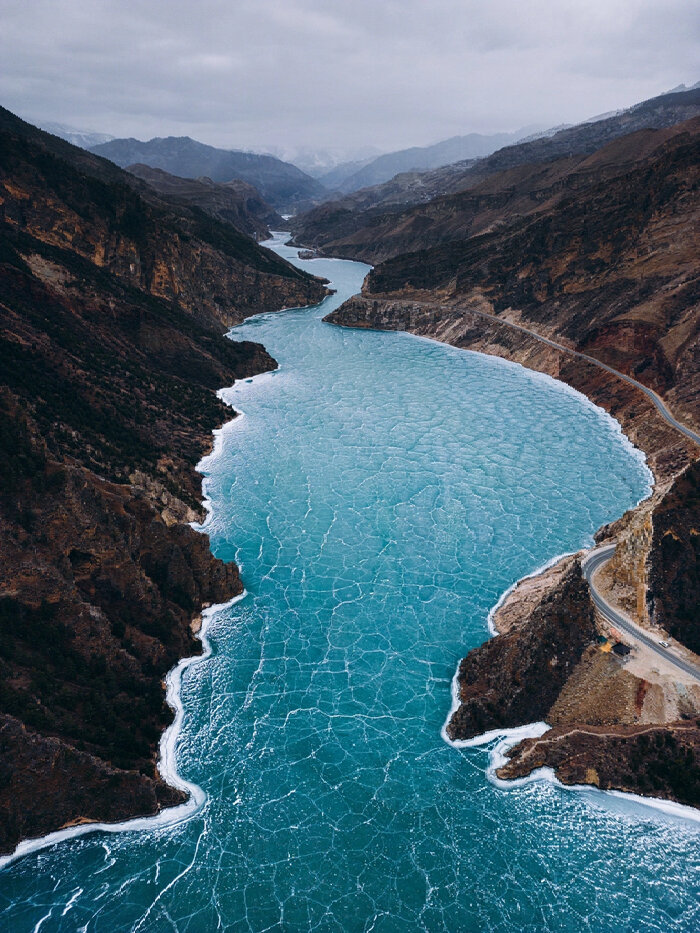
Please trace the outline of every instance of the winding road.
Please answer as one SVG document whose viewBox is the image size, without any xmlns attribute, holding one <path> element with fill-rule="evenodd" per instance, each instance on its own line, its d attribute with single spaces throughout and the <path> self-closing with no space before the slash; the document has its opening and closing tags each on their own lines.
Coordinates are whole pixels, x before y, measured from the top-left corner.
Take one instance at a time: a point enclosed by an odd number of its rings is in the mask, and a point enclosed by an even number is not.
<svg viewBox="0 0 700 933">
<path fill-rule="evenodd" d="M 588 583 L 594 604 L 605 620 L 643 644 L 669 663 L 700 682 L 700 667 L 679 657 L 673 650 L 666 648 L 647 631 L 639 626 L 618 609 L 609 604 L 595 587 L 593 578 L 596 572 L 613 557 L 617 544 L 611 543 L 590 551 L 581 563 L 584 575 Z M 678 421 L 658 394 L 651 389 L 629 376 L 588 355 L 565 346 L 520 325 L 505 321 L 494 315 L 470 309 L 471 312 L 490 320 L 504 324 L 556 349 L 593 364 L 641 390 L 652 403 L 666 422 L 700 447 L 700 434 Z"/>
<path fill-rule="evenodd" d="M 655 407 L 666 422 L 700 447 L 700 434 L 678 421 L 658 394 L 638 381 L 591 356 L 566 346 L 543 336 L 525 327 L 484 312 L 469 308 L 469 313 L 477 315 L 491 321 L 504 325 L 528 335 L 549 346 L 573 356 L 584 360 L 612 374 L 642 391 Z"/>
<path fill-rule="evenodd" d="M 672 649 L 666 648 L 650 633 L 635 623 L 618 609 L 609 604 L 595 587 L 594 578 L 596 571 L 609 561 L 615 552 L 617 546 L 613 543 L 591 550 L 581 563 L 583 573 L 588 583 L 595 606 L 606 621 L 634 638 L 668 662 L 700 682 L 700 668 L 678 656 Z"/>
</svg>

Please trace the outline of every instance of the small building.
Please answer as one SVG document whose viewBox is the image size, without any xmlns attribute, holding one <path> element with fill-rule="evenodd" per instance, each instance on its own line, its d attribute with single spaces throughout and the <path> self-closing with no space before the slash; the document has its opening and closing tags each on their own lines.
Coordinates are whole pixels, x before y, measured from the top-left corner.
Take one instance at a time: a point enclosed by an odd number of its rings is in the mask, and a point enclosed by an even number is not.
<svg viewBox="0 0 700 933">
<path fill-rule="evenodd" d="M 613 647 L 612 650 L 615 654 L 621 657 L 625 657 L 630 654 L 631 648 L 627 645 L 621 642 L 616 642 Z"/>
</svg>

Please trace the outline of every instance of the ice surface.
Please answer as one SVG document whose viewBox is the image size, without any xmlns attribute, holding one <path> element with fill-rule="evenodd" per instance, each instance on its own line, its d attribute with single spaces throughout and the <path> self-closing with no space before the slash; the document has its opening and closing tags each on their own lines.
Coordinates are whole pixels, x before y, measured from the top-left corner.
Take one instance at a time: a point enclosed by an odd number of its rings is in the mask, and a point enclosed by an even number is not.
<svg viewBox="0 0 700 933">
<path fill-rule="evenodd" d="M 261 340 L 280 363 L 278 373 L 234 386 L 225 396 L 246 414 L 220 433 L 215 454 L 203 464 L 212 509 L 207 525 L 216 554 L 241 563 L 248 596 L 210 620 L 212 655 L 182 671 L 184 724 L 177 743 L 179 772 L 209 796 L 189 823 L 115 835 L 93 834 L 29 856 L 0 873 L 0 929 L 113 931 L 308 930 L 594 931 L 696 929 L 700 921 L 698 828 L 636 808 L 616 808 L 540 781 L 504 790 L 486 780 L 489 748 L 454 749 L 440 739 L 457 660 L 487 636 L 487 612 L 507 586 L 559 553 L 576 550 L 602 522 L 615 518 L 645 493 L 649 475 L 607 416 L 575 394 L 516 366 L 397 334 L 345 330 L 321 323 L 321 317 L 360 286 L 366 266 L 315 259 L 312 270 L 332 279 L 339 292 L 317 309 L 259 316 L 232 331 L 232 338 Z"/>
</svg>

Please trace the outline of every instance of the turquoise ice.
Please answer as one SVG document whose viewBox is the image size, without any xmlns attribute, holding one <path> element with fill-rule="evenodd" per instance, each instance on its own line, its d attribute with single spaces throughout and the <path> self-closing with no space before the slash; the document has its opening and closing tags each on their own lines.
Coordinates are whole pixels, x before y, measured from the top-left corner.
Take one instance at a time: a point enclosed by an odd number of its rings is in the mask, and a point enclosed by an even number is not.
<svg viewBox="0 0 700 933">
<path fill-rule="evenodd" d="M 358 290 L 368 267 L 356 263 L 316 260 L 299 264 L 331 279 L 339 292 L 317 308 L 258 316 L 232 331 L 231 338 L 260 340 L 281 364 L 276 373 L 238 384 L 225 395 L 243 415 L 221 432 L 215 456 L 204 464 L 212 511 L 207 527 L 216 555 L 239 561 L 248 595 L 211 621 L 212 657 L 186 670 L 181 693 L 186 715 L 177 750 L 180 772 L 209 795 L 203 809 L 184 825 L 115 834 L 94 833 L 27 856 L 0 872 L 0 929 L 15 931 L 352 931 L 691 931 L 700 926 L 698 828 L 595 792 L 580 794 L 543 781 L 502 790 L 486 780 L 487 750 L 454 750 L 439 737 L 450 703 L 450 683 L 460 656 L 487 637 L 487 612 L 507 586 L 554 555 L 586 545 L 597 526 L 618 516 L 647 492 L 649 473 L 608 416 L 563 385 L 503 361 L 454 349 L 402 334 L 348 330 L 321 323 L 325 313 Z M 276 247 L 284 256 L 297 256 L 277 238 Z"/>
</svg>

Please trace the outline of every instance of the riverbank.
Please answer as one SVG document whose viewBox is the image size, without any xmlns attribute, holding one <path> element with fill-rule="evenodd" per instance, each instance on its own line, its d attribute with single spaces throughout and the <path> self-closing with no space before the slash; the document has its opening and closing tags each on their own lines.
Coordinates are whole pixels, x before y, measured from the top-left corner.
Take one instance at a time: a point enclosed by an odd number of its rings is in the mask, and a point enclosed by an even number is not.
<svg viewBox="0 0 700 933">
<path fill-rule="evenodd" d="M 169 669 L 198 648 L 190 623 L 203 605 L 225 601 L 243 590 L 235 565 L 215 559 L 206 538 L 188 525 L 201 518 L 201 481 L 194 468 L 209 444 L 212 428 L 231 416 L 216 390 L 276 365 L 260 344 L 226 341 L 223 328 L 261 311 L 321 300 L 327 293 L 323 283 L 295 268 L 228 225 L 161 196 L 115 166 L 36 129 L 0 108 L 0 199 L 4 204 L 0 225 L 0 522 L 0 852 L 11 852 L 17 843 L 80 821 L 115 822 L 182 803 L 185 793 L 167 784 L 157 769 L 159 741 L 172 719 L 162 683 Z"/>
<path fill-rule="evenodd" d="M 518 582 L 490 614 L 490 624 L 499 636 L 472 651 L 461 663 L 457 674 L 458 702 L 445 727 L 448 739 L 466 741 L 486 732 L 513 729 L 541 719 L 557 727 L 544 735 L 512 744 L 509 763 L 498 770 L 499 776 L 515 778 L 549 766 L 563 783 L 583 783 L 661 797 L 700 806 L 700 774 L 685 782 L 687 748 L 700 749 L 700 738 L 684 719 L 700 714 L 700 691 L 634 657 L 626 661 L 595 644 L 602 631 L 576 556 L 568 556 L 538 575 Z M 468 308 L 431 301 L 370 296 L 353 298 L 326 319 L 344 326 L 406 331 L 465 349 L 500 356 L 561 380 L 581 392 L 616 418 L 631 441 L 644 453 L 655 480 L 651 496 L 597 533 L 596 541 L 617 540 L 617 553 L 601 574 L 607 599 L 637 616 L 637 622 L 663 637 L 657 613 L 649 612 L 650 595 L 669 603 L 669 593 L 659 593 L 661 583 L 668 587 L 659 569 L 665 546 L 654 531 L 654 516 L 663 510 L 677 485 L 697 471 L 699 449 L 666 422 L 649 399 L 633 386 L 587 360 L 577 358 L 488 314 L 488 308 Z M 665 755 L 639 755 L 638 723 L 657 722 Z M 582 739 L 581 726 L 614 727 L 615 736 L 608 730 Z M 673 530 L 674 535 L 691 533 L 692 526 Z"/>
</svg>

